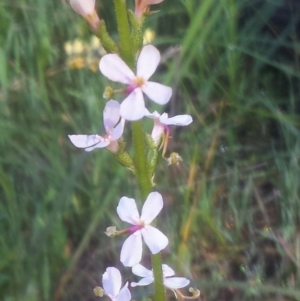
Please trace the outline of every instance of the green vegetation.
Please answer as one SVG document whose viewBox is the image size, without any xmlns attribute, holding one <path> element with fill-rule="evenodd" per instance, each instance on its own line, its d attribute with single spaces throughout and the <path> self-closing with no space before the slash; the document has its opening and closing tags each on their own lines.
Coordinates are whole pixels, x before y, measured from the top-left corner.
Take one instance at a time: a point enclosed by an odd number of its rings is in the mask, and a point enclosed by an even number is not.
<svg viewBox="0 0 300 301">
<path fill-rule="evenodd" d="M 299 39 L 300 7 L 297 0 L 166 0 L 159 6 L 160 12 L 148 18 L 146 25 L 157 33 L 153 43 L 162 51 L 163 63 L 160 67 L 159 80 L 173 87 L 174 99 L 165 109 L 172 115 L 189 112 L 194 118 L 193 124 L 185 129 L 174 128 L 169 151 L 178 151 L 184 160 L 181 165 L 168 167 L 162 159 L 155 180 L 165 200 L 164 219 L 157 221 L 171 240 L 171 248 L 164 253 L 167 263 L 177 268 L 178 275 L 187 276 L 201 291 L 203 300 L 300 300 L 300 187 L 299 183 L 300 167 L 300 87 Z M 73 147 L 66 134 L 94 133 L 102 131 L 102 113 L 105 103 L 102 95 L 107 82 L 96 69 L 100 54 L 92 48 L 84 48 L 84 57 L 76 52 L 71 58 L 65 51 L 65 43 L 77 39 L 89 44 L 92 36 L 83 20 L 71 10 L 66 1 L 27 0 L 17 1 L 4 0 L 0 5 L 0 283 L 0 295 L 2 301 L 44 301 L 95 300 L 92 289 L 99 284 L 104 268 L 117 261 L 118 254 L 113 252 L 122 241 L 117 238 L 109 239 L 103 233 L 108 225 L 121 225 L 114 212 L 120 196 L 139 197 L 136 184 L 128 171 L 118 165 L 107 151 L 102 150 L 86 153 Z M 99 14 L 106 20 L 108 30 L 114 35 L 113 2 L 108 0 L 97 0 Z"/>
</svg>

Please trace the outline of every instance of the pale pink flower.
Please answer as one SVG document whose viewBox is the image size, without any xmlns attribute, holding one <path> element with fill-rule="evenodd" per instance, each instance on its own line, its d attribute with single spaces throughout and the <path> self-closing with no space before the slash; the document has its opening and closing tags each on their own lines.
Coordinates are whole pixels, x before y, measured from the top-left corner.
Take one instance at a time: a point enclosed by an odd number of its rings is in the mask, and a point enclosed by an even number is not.
<svg viewBox="0 0 300 301">
<path fill-rule="evenodd" d="M 141 18 L 147 11 L 148 13 L 148 7 L 151 5 L 160 3 L 164 0 L 135 0 L 135 15 L 139 18 Z"/>
<path fill-rule="evenodd" d="M 125 91 L 130 94 L 122 101 L 120 108 L 120 113 L 123 118 L 132 121 L 140 119 L 144 117 L 145 104 L 143 94 L 144 93 L 153 101 L 161 105 L 165 104 L 170 100 L 172 93 L 172 89 L 164 85 L 154 82 L 148 80 L 154 73 L 160 61 L 160 53 L 153 45 L 146 45 L 142 50 L 137 61 L 137 69 L 136 76 L 133 72 L 119 56 L 115 54 L 107 54 L 100 60 L 99 67 L 101 72 L 108 78 L 113 81 L 129 85 L 128 86 Z"/>
<path fill-rule="evenodd" d="M 97 148 L 102 148 L 106 147 L 109 150 L 113 152 L 118 152 L 118 140 L 122 136 L 124 129 L 124 119 L 120 119 L 120 106 L 118 102 L 114 100 L 109 100 L 104 109 L 103 117 L 104 119 L 104 125 L 106 132 L 105 136 L 100 136 L 96 134 L 90 135 L 68 135 L 69 138 L 74 145 L 79 148 L 83 148 L 87 151 L 91 151 Z"/>
<path fill-rule="evenodd" d="M 170 289 L 175 290 L 187 286 L 190 282 L 187 278 L 181 277 L 171 277 L 175 275 L 175 273 L 168 265 L 164 264 L 162 265 L 163 277 L 163 282 L 166 287 Z M 132 287 L 141 286 L 145 286 L 150 284 L 154 282 L 154 278 L 153 271 L 147 269 L 143 266 L 140 264 L 138 264 L 132 267 L 132 273 L 138 276 L 143 277 L 139 282 L 132 282 L 131 285 Z"/>
<path fill-rule="evenodd" d="M 107 296 L 113 301 L 130 301 L 131 299 L 131 294 L 128 288 L 128 284 L 127 282 L 121 290 L 121 286 L 122 284 L 121 275 L 118 269 L 114 267 L 108 267 L 103 275 L 102 279 L 104 291 Z"/>
<path fill-rule="evenodd" d="M 163 200 L 161 194 L 157 192 L 151 192 L 148 196 L 143 206 L 141 216 L 140 216 L 134 199 L 126 197 L 122 197 L 117 208 L 117 212 L 121 220 L 132 225 L 127 232 L 132 233 L 125 241 L 122 247 L 120 259 L 125 266 L 132 266 L 140 262 L 142 255 L 142 237 L 149 248 L 152 254 L 156 254 L 166 247 L 168 243 L 168 239 L 162 232 L 150 225 L 153 220 L 154 220 L 161 210 L 163 206 Z"/>
<path fill-rule="evenodd" d="M 154 124 L 151 136 L 155 143 L 157 144 L 161 141 L 160 140 L 164 134 L 165 133 L 169 134 L 170 131 L 168 126 L 170 125 L 185 126 L 189 125 L 193 120 L 191 116 L 189 115 L 179 115 L 169 118 L 167 113 L 159 114 L 159 113 L 155 111 L 151 114 L 146 108 L 145 110 L 145 116 L 154 120 Z"/>
<path fill-rule="evenodd" d="M 74 11 L 76 12 L 85 18 L 92 28 L 97 29 L 98 25 L 99 25 L 100 21 L 99 17 L 95 9 L 95 0 L 70 0 L 70 4 Z"/>
</svg>

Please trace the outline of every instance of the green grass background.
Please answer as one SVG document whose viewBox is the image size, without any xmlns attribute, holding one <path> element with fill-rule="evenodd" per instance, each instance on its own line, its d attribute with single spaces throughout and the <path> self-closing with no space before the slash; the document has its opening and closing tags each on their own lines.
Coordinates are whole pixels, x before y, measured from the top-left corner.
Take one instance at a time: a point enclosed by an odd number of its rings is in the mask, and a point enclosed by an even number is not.
<svg viewBox="0 0 300 301">
<path fill-rule="evenodd" d="M 169 151 L 178 151 L 184 160 L 181 165 L 168 167 L 162 159 L 156 174 L 157 189 L 164 195 L 165 205 L 159 225 L 170 239 L 170 245 L 164 253 L 164 261 L 175 269 L 178 275 L 189 277 L 193 285 L 201 290 L 202 300 L 300 300 L 300 202 L 299 198 L 300 154 L 299 125 L 300 99 L 299 70 L 300 6 L 298 0 L 165 0 L 162 4 L 152 7 L 161 11 L 148 18 L 146 25 L 157 33 L 153 43 L 161 50 L 163 62 L 154 78 L 173 87 L 174 97 L 165 109 L 172 115 L 186 113 L 193 115 L 194 122 L 190 127 L 173 129 Z M 103 150 L 86 153 L 73 147 L 66 134 L 102 132 L 103 91 L 108 82 L 102 75 L 87 68 L 73 69 L 68 67 L 64 44 L 77 38 L 87 42 L 92 35 L 83 20 L 73 12 L 66 1 L 26 0 L 14 1 L 2 0 L 0 4 L 0 299 L 4 301 L 24 301 L 95 300 L 92 289 L 101 283 L 101 276 L 106 267 L 115 265 L 124 271 L 123 281 L 133 281 L 129 270 L 121 267 L 118 254 L 123 238 L 108 239 L 103 232 L 110 225 L 125 226 L 118 220 L 115 209 L 119 199 L 123 195 L 139 198 L 136 182 L 129 172 L 117 164 L 109 153 Z M 99 15 L 106 20 L 109 31 L 116 38 L 113 4 L 110 0 L 97 0 Z M 130 151 L 130 133 L 128 129 L 128 147 Z M 149 264 L 147 254 L 144 263 Z"/>
</svg>

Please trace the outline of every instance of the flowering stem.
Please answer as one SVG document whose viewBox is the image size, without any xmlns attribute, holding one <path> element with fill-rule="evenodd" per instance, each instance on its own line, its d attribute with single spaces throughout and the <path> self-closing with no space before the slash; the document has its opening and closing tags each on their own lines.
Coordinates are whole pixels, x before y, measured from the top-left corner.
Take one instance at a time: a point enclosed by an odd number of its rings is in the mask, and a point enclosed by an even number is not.
<svg viewBox="0 0 300 301">
<path fill-rule="evenodd" d="M 147 197 L 151 190 L 151 180 L 149 175 L 147 162 L 146 155 L 146 149 L 145 145 L 143 129 L 141 121 L 132 122 L 132 128 L 133 144 L 135 155 L 135 160 L 136 174 L 142 199 L 145 201 Z"/>
<path fill-rule="evenodd" d="M 163 280 L 162 263 L 161 254 L 159 253 L 157 254 L 152 254 L 151 257 L 152 266 L 154 279 L 154 301 L 165 301 L 166 299 L 165 286 L 164 288 Z"/>
<path fill-rule="evenodd" d="M 145 146 L 144 135 L 142 126 L 141 121 L 132 122 L 133 146 L 134 146 L 135 158 L 136 176 L 138 181 L 139 187 L 141 194 L 143 200 L 145 200 L 150 192 L 152 186 L 146 158 L 146 150 Z M 153 273 L 154 275 L 154 301 L 166 301 L 165 289 L 163 283 L 162 264 L 161 253 L 151 255 Z"/>
<path fill-rule="evenodd" d="M 143 200 L 147 200 L 146 199 L 151 190 L 152 185 L 147 163 L 146 154 L 146 150 L 143 130 L 141 121 L 132 122 L 132 127 L 133 143 L 135 155 L 135 159 L 136 175 L 138 181 L 139 187 L 141 194 Z M 151 255 L 152 266 L 154 278 L 154 301 L 166 301 L 165 289 L 163 283 L 162 262 L 161 253 Z"/>
<path fill-rule="evenodd" d="M 131 37 L 130 32 L 129 22 L 127 13 L 126 2 L 125 0 L 114 0 L 114 4 L 116 15 L 118 30 L 120 41 L 121 56 L 124 61 L 132 68 L 134 67 L 134 55 L 132 49 Z"/>
</svg>

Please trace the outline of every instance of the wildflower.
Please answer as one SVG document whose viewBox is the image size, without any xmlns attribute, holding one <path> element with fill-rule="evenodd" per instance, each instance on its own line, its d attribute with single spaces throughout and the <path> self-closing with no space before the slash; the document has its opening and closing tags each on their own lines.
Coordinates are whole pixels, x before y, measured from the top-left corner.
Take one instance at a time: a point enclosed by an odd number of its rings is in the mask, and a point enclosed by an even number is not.
<svg viewBox="0 0 300 301">
<path fill-rule="evenodd" d="M 118 269 L 114 267 L 108 267 L 103 275 L 102 279 L 104 290 L 102 288 L 98 287 L 94 288 L 94 292 L 96 296 L 103 296 L 104 294 L 108 296 L 109 297 L 111 301 L 130 301 L 131 299 L 131 294 L 128 288 L 128 284 L 127 282 L 121 290 L 121 275 Z"/>
<path fill-rule="evenodd" d="M 179 115 L 169 118 L 167 113 L 164 113 L 161 115 L 155 111 L 151 114 L 146 108 L 145 111 L 145 116 L 154 119 L 154 124 L 151 136 L 156 146 L 160 146 L 162 149 L 162 157 L 167 159 L 169 165 L 172 164 L 177 164 L 180 160 L 182 161 L 181 157 L 178 155 L 176 163 L 174 163 L 174 158 L 170 159 L 165 158 L 165 154 L 167 149 L 170 133 L 169 125 L 173 125 L 184 126 L 189 125 L 193 120 L 190 115 Z"/>
<path fill-rule="evenodd" d="M 157 145 L 165 132 L 166 132 L 168 136 L 170 131 L 168 125 L 186 126 L 190 124 L 193 120 L 191 116 L 189 115 L 179 115 L 169 118 L 167 113 L 164 113 L 160 115 L 159 113 L 155 111 L 151 114 L 146 108 L 145 111 L 145 116 L 149 118 L 154 119 L 154 126 L 151 135 L 151 137 Z"/>
<path fill-rule="evenodd" d="M 167 103 L 171 97 L 172 93 L 172 89 L 171 88 L 161 84 L 149 81 L 148 80 L 154 73 L 160 61 L 160 53 L 153 45 L 146 45 L 142 50 L 137 61 L 137 69 L 136 76 L 133 72 L 119 56 L 115 54 L 107 54 L 100 60 L 99 67 L 101 72 L 108 78 L 113 81 L 129 85 L 124 91 L 129 94 L 123 101 L 120 106 L 120 115 L 127 120 L 134 121 L 144 117 L 145 109 L 145 104 L 143 94 L 144 93 L 153 101 L 161 105 L 163 105 Z"/>
<path fill-rule="evenodd" d="M 78 13 L 79 15 L 83 16 L 93 29 L 97 29 L 100 22 L 99 16 L 98 15 L 95 9 L 95 0 L 70 0 L 70 4 L 74 11 Z"/>
<path fill-rule="evenodd" d="M 119 150 L 118 139 L 122 136 L 124 128 L 124 119 L 120 120 L 120 116 L 119 109 L 120 111 L 120 106 L 118 102 L 114 100 L 109 100 L 106 105 L 103 113 L 104 121 L 104 126 L 107 134 L 102 137 L 96 134 L 92 135 L 68 135 L 69 138 L 74 145 L 79 148 L 85 148 L 85 151 L 91 151 L 97 148 L 102 148 L 106 147 L 109 150 L 115 153 Z"/>
<path fill-rule="evenodd" d="M 129 223 L 133 225 L 122 233 L 132 233 L 125 241 L 122 247 L 120 259 L 125 266 L 132 266 L 140 262 L 142 255 L 142 237 L 152 253 L 152 254 L 156 254 L 166 247 L 168 243 L 168 239 L 162 232 L 150 225 L 150 223 L 154 220 L 161 210 L 163 206 L 163 200 L 161 194 L 157 192 L 151 192 L 148 196 L 143 206 L 141 216 L 139 215 L 135 200 L 127 197 L 122 197 L 117 208 L 117 213 L 122 221 Z"/>
<path fill-rule="evenodd" d="M 149 11 L 149 6 L 153 4 L 157 4 L 162 2 L 164 0 L 135 0 L 135 15 L 139 18 L 143 17 L 143 15 Z"/>
<path fill-rule="evenodd" d="M 183 277 L 171 277 L 175 275 L 175 273 L 168 265 L 164 264 L 162 265 L 163 277 L 163 282 L 166 287 L 172 290 L 182 288 L 188 285 L 190 282 L 189 280 Z M 153 271 L 147 269 L 143 266 L 140 264 L 138 264 L 132 267 L 132 273 L 138 276 L 143 277 L 139 282 L 132 282 L 131 285 L 132 287 L 149 285 L 150 284 L 154 282 L 154 278 Z"/>
</svg>

